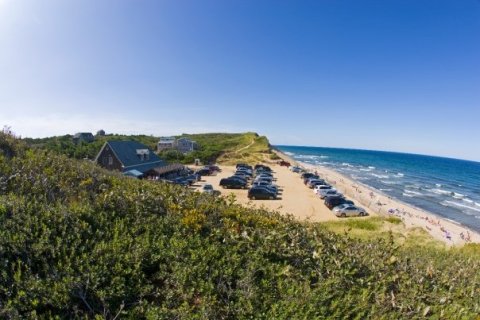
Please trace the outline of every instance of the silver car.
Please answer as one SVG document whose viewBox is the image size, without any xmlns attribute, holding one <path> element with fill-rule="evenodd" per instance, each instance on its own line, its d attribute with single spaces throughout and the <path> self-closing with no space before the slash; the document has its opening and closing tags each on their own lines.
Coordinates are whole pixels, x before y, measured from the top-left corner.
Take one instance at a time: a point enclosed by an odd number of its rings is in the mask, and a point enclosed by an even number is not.
<svg viewBox="0 0 480 320">
<path fill-rule="evenodd" d="M 366 216 L 367 214 L 365 210 L 363 208 L 351 205 L 347 206 L 340 207 L 342 206 L 340 206 L 333 209 L 334 212 L 337 217 L 343 217 L 362 216 Z"/>
<path fill-rule="evenodd" d="M 319 190 L 317 193 L 321 199 L 323 199 L 328 196 L 341 196 L 343 195 L 335 190 L 329 189 L 322 189 L 324 190 Z"/>
</svg>

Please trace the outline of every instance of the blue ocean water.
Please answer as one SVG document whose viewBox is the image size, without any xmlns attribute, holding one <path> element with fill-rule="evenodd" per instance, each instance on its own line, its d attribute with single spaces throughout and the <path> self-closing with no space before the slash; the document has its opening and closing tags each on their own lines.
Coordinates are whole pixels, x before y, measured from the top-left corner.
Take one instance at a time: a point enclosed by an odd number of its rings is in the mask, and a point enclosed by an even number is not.
<svg viewBox="0 0 480 320">
<path fill-rule="evenodd" d="M 480 232 L 480 162 L 413 154 L 364 150 L 316 147 L 274 146 L 298 161 L 327 167 L 337 171 L 359 182 L 374 188 L 392 197 L 445 218 L 453 220 Z"/>
</svg>

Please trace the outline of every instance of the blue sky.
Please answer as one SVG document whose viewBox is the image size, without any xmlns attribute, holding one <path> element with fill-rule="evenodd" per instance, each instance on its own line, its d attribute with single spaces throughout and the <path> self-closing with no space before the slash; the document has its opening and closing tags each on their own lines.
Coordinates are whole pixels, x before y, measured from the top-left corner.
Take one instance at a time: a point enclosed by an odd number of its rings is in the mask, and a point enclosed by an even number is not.
<svg viewBox="0 0 480 320">
<path fill-rule="evenodd" d="M 227 132 L 255 131 L 268 136 L 273 144 L 311 145 L 411 152 L 480 160 L 480 0 L 332 0 L 298 1 L 219 0 L 215 1 L 79 0 L 0 0 L 0 125 L 9 125 L 21 136 L 46 136 L 102 129 L 118 133 L 144 133 L 158 135 L 219 131 Z"/>
</svg>

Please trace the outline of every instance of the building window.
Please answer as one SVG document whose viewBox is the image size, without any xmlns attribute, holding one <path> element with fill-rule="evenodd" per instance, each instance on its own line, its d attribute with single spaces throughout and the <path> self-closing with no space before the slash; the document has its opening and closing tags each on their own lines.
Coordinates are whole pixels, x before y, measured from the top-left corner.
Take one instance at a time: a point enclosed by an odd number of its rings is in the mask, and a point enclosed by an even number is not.
<svg viewBox="0 0 480 320">
<path fill-rule="evenodd" d="M 113 158 L 114 157 L 110 156 L 108 158 L 108 165 L 111 165 L 109 166 L 113 165 Z"/>
</svg>

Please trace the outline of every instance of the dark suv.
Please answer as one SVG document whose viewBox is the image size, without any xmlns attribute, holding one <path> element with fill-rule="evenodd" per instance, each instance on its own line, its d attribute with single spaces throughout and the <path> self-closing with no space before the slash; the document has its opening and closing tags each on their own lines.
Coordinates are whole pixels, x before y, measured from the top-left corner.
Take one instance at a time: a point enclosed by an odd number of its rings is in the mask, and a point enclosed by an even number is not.
<svg viewBox="0 0 480 320">
<path fill-rule="evenodd" d="M 354 205 L 354 202 L 350 200 L 345 199 L 344 197 L 336 196 L 326 196 L 324 202 L 327 207 L 331 210 L 335 207 L 342 204 L 350 204 Z"/>
<path fill-rule="evenodd" d="M 219 185 L 224 188 L 236 188 L 240 189 L 242 188 L 246 188 L 247 184 L 245 181 L 230 177 L 232 178 L 225 178 L 221 179 Z"/>
<path fill-rule="evenodd" d="M 271 200 L 276 199 L 276 193 L 272 190 L 266 188 L 264 187 L 258 186 L 256 187 L 252 187 L 248 192 L 248 198 L 253 200 L 260 199 L 269 199 Z"/>
</svg>

